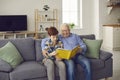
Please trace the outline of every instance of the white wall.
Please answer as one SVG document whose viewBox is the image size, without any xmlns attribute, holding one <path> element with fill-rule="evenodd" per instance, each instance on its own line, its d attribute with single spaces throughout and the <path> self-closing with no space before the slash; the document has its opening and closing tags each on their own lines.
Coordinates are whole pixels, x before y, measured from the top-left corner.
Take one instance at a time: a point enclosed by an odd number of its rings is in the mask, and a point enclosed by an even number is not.
<svg viewBox="0 0 120 80">
<path fill-rule="evenodd" d="M 94 33 L 96 36 L 96 38 L 99 38 L 100 29 L 99 18 L 99 14 L 100 16 L 99 11 L 99 0 L 92 0 L 94 1 L 93 4 L 94 7 L 93 8 L 94 12 L 93 10 L 93 21 Z"/>
<path fill-rule="evenodd" d="M 99 27 L 100 25 L 99 32 L 99 37 L 103 38 L 103 48 L 106 49 L 114 50 L 112 49 L 116 50 L 120 50 L 120 39 L 119 35 L 120 31 L 119 29 L 116 29 L 108 27 L 104 28 L 106 27 L 103 27 L 103 25 L 108 24 L 116 24 L 117 23 L 117 19 L 120 18 L 120 7 L 114 8 L 112 10 L 111 14 L 108 14 L 108 7 L 107 6 L 108 0 L 99 0 Z"/>
<path fill-rule="evenodd" d="M 24 15 L 24 14 L 28 16 L 28 29 L 29 31 L 33 31 L 35 26 L 34 17 L 34 10 L 36 9 L 40 9 L 41 11 L 44 5 L 45 4 L 46 4 L 51 7 L 50 8 L 50 9 L 54 9 L 54 8 L 58 9 L 59 19 L 60 23 L 59 21 L 59 26 L 61 23 L 61 13 L 62 9 L 61 11 L 62 7 L 61 6 L 62 0 L 9 0 L 11 1 L 7 0 L 0 0 L 0 15 L 11 15 L 9 14 L 17 15 L 15 14 L 20 15 Z M 93 7 L 93 0 L 83 0 L 83 29 L 77 30 L 72 30 L 73 33 L 82 34 L 90 34 L 94 33 L 94 30 L 93 25 L 94 27 L 93 18 L 94 18 L 93 11 L 94 7 L 93 9 L 94 5 Z"/>
<path fill-rule="evenodd" d="M 93 21 L 94 17 L 93 12 L 94 11 L 93 0 L 82 0 L 83 2 L 83 8 L 82 6 L 83 11 L 82 16 L 83 14 L 83 26 L 82 27 L 84 28 L 77 30 L 72 30 L 73 33 L 82 34 L 94 34 L 94 26 Z"/>
<path fill-rule="evenodd" d="M 62 0 L 0 0 L 0 15 L 27 15 L 28 17 L 28 30 L 30 31 L 34 31 L 35 26 L 34 15 L 34 10 L 37 9 L 42 10 L 43 6 L 46 4 L 51 7 L 50 8 L 50 9 L 54 9 L 55 8 L 59 10 L 61 7 L 60 5 L 61 1 Z M 59 11 L 58 13 L 60 13 Z"/>
</svg>

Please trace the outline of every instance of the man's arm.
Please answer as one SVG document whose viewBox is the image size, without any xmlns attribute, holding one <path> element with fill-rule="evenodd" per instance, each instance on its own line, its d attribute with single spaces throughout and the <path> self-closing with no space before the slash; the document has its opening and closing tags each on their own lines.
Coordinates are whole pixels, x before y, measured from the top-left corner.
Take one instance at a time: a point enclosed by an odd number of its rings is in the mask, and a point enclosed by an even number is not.
<svg viewBox="0 0 120 80">
<path fill-rule="evenodd" d="M 87 49 L 86 45 L 81 38 L 77 35 L 76 36 L 77 40 L 80 46 L 81 49 L 82 47 L 82 49 L 81 53 L 84 54 L 85 54 L 85 53 Z"/>
</svg>

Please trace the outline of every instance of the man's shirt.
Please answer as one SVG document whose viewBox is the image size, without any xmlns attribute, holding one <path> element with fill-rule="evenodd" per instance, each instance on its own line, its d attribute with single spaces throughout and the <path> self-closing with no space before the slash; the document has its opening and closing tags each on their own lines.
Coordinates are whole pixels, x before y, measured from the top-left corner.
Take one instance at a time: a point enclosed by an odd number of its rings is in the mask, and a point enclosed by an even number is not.
<svg viewBox="0 0 120 80">
<path fill-rule="evenodd" d="M 77 34 L 70 33 L 70 36 L 68 37 L 64 37 L 61 35 L 59 35 L 60 40 L 64 43 L 63 44 L 64 49 L 72 50 L 74 48 L 79 45 L 82 49 L 82 54 L 84 54 L 87 48 L 86 47 L 85 43 L 81 40 L 80 36 L 76 35 Z"/>
</svg>

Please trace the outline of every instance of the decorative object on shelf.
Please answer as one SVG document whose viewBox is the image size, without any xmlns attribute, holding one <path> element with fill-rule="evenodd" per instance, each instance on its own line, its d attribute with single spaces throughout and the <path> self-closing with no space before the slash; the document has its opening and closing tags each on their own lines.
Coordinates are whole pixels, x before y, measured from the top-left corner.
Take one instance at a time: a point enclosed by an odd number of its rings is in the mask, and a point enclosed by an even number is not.
<svg viewBox="0 0 120 80">
<path fill-rule="evenodd" d="M 108 10 L 108 14 L 111 14 L 112 10 L 117 7 L 120 7 L 120 0 L 108 0 L 108 5 L 107 3 Z"/>
<path fill-rule="evenodd" d="M 117 24 L 106 24 L 102 26 L 104 27 L 111 27 L 116 28 L 120 28 L 120 24 L 116 23 Z"/>
<path fill-rule="evenodd" d="M 50 8 L 48 5 L 44 5 L 43 9 L 46 11 Z"/>
<path fill-rule="evenodd" d="M 45 21 L 47 21 L 47 19 L 48 15 L 46 13 L 45 15 Z"/>
<path fill-rule="evenodd" d="M 44 31 L 42 24 L 41 26 L 40 24 L 40 29 L 38 30 L 43 31 Z"/>
<path fill-rule="evenodd" d="M 74 23 L 69 23 L 70 28 L 73 29 L 75 25 Z"/>
<path fill-rule="evenodd" d="M 47 21 L 55 21 L 57 19 L 48 18 Z"/>
<path fill-rule="evenodd" d="M 47 17 L 47 15 L 44 16 Z"/>
</svg>

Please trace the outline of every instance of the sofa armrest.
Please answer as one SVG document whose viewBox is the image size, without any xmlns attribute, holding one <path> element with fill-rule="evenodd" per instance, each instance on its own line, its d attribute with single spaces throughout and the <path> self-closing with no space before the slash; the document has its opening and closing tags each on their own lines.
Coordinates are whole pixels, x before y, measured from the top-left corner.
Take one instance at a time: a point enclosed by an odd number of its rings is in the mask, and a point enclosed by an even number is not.
<svg viewBox="0 0 120 80">
<path fill-rule="evenodd" d="M 112 57 L 112 53 L 102 50 L 100 50 L 100 59 L 105 60 L 106 60 Z"/>
<path fill-rule="evenodd" d="M 0 60 L 0 71 L 5 72 L 9 72 L 13 69 L 11 65 L 10 65 L 5 61 L 1 59 Z"/>
</svg>

